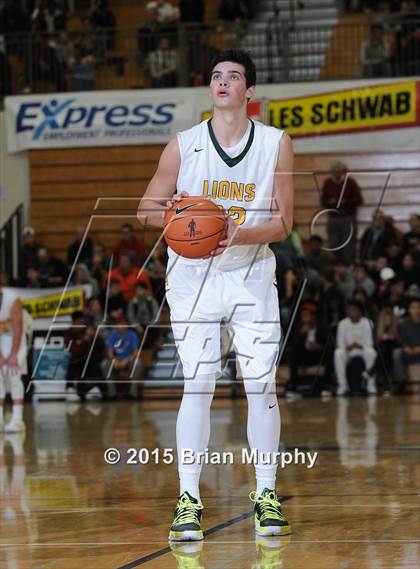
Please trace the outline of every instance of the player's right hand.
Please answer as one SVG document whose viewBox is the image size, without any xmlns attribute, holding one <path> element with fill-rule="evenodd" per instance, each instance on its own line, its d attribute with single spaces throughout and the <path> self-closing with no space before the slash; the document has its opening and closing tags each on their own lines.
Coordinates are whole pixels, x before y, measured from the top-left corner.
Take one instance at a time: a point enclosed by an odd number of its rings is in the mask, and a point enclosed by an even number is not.
<svg viewBox="0 0 420 569">
<path fill-rule="evenodd" d="M 166 204 L 169 210 L 176 202 L 178 202 L 183 199 L 189 197 L 189 193 L 185 191 L 183 191 L 179 194 L 174 194 L 171 199 L 166 202 Z"/>
</svg>

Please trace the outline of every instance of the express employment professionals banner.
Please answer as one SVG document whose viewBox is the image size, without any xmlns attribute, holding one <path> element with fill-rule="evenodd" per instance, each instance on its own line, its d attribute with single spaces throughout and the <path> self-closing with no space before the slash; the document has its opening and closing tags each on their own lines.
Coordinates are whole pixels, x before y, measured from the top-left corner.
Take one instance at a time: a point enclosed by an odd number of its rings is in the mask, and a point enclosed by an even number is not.
<svg viewBox="0 0 420 569">
<path fill-rule="evenodd" d="M 192 101 L 175 89 L 162 91 L 107 91 L 6 97 L 7 143 L 9 153 L 30 149 L 91 146 L 140 145 L 166 142 L 175 135 L 177 131 L 187 129 L 194 123 L 195 111 Z"/>
</svg>

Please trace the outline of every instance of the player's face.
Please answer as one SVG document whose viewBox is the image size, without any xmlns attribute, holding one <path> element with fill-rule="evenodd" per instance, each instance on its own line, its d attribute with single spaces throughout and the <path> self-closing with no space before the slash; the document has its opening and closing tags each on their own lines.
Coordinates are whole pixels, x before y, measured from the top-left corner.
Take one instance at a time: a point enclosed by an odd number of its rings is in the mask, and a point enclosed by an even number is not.
<svg viewBox="0 0 420 569">
<path fill-rule="evenodd" d="M 230 62 L 222 62 L 213 67 L 209 89 L 214 106 L 218 108 L 236 108 L 246 104 L 246 100 L 254 95 L 256 86 L 246 87 L 245 69 L 241 64 Z"/>
</svg>

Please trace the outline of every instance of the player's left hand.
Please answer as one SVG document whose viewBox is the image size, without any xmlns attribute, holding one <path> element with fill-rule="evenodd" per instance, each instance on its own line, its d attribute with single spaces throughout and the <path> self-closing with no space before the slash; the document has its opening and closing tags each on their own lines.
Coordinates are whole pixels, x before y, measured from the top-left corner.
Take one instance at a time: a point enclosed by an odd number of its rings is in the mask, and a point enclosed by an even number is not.
<svg viewBox="0 0 420 569">
<path fill-rule="evenodd" d="M 7 358 L 6 362 L 6 365 L 10 371 L 10 372 L 14 374 L 18 372 L 20 367 L 18 363 L 17 356 L 12 354 Z"/>
<path fill-rule="evenodd" d="M 204 257 L 205 259 L 217 256 L 223 253 L 227 247 L 241 244 L 240 234 L 240 230 L 238 225 L 233 222 L 232 218 L 225 213 L 226 221 L 226 234 L 224 239 L 220 241 L 217 248 L 210 252 L 208 256 Z"/>
</svg>

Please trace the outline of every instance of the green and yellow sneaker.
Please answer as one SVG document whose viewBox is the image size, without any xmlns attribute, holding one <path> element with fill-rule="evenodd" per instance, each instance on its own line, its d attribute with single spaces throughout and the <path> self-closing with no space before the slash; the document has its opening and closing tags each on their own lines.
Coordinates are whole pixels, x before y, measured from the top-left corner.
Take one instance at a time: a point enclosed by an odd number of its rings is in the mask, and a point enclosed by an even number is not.
<svg viewBox="0 0 420 569">
<path fill-rule="evenodd" d="M 203 505 L 199 503 L 197 499 L 191 496 L 188 492 L 184 492 L 178 499 L 174 514 L 174 518 L 169 535 L 169 540 L 174 541 L 198 541 L 203 539 L 203 533 L 200 526 Z"/>
<path fill-rule="evenodd" d="M 203 548 L 203 541 L 195 541 L 197 542 L 179 543 L 180 542 L 170 543 L 170 549 L 177 562 L 177 569 L 205 569 L 205 565 L 202 552 Z"/>
<path fill-rule="evenodd" d="M 265 488 L 259 496 L 255 491 L 251 492 L 249 496 L 251 500 L 255 503 L 254 510 L 255 529 L 258 535 L 263 536 L 286 535 L 291 533 L 291 527 L 281 511 L 281 505 L 277 497 L 276 491 Z"/>
</svg>

